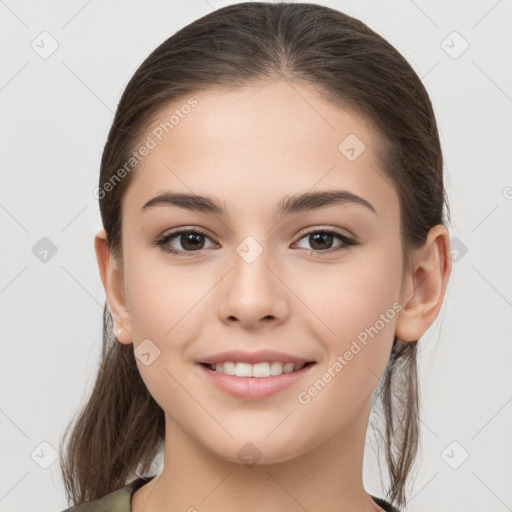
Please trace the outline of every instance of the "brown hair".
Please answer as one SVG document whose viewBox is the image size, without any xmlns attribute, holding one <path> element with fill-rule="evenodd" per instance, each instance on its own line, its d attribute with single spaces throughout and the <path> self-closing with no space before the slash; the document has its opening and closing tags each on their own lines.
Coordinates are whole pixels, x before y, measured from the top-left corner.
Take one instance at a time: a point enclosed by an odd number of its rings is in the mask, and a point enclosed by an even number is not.
<svg viewBox="0 0 512 512">
<path fill-rule="evenodd" d="M 362 22 L 334 9 L 310 3 L 281 3 L 249 2 L 222 7 L 182 28 L 153 51 L 135 72 L 121 97 L 102 155 L 98 190 L 109 192 L 99 195 L 102 220 L 112 255 L 121 259 L 121 203 L 136 168 L 111 188 L 105 186 L 128 160 L 155 116 L 170 104 L 202 90 L 238 88 L 260 81 L 278 79 L 309 84 L 334 104 L 353 110 L 370 122 L 377 132 L 383 148 L 379 156 L 382 169 L 395 186 L 400 198 L 402 249 L 406 264 L 413 249 L 423 245 L 430 228 L 444 223 L 444 205 L 449 215 L 443 182 L 443 161 L 436 122 L 429 96 L 417 74 L 396 49 Z M 149 393 L 138 371 L 132 346 L 115 342 L 111 314 L 105 301 L 103 324 L 103 345 L 98 374 L 90 397 L 74 423 L 70 422 L 61 443 L 72 429 L 65 451 L 61 450 L 61 463 L 68 500 L 78 504 L 101 497 L 125 485 L 139 467 L 146 472 L 164 439 L 164 413 Z M 400 506 L 406 504 L 405 487 L 417 453 L 419 433 L 417 370 L 417 341 L 403 343 L 395 337 L 387 367 L 374 396 L 380 400 L 384 417 L 386 460 L 391 480 L 386 498 Z"/>
</svg>

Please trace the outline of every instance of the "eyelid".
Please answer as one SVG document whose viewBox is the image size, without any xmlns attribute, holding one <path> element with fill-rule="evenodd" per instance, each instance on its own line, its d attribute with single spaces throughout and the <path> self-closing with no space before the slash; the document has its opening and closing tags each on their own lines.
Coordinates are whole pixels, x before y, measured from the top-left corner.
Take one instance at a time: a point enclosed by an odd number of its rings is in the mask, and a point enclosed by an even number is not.
<svg viewBox="0 0 512 512">
<path fill-rule="evenodd" d="M 168 231 L 165 231 L 162 235 L 157 238 L 161 239 L 166 238 L 173 235 L 181 234 L 183 232 L 196 232 L 202 234 L 211 238 L 211 237 L 205 229 L 196 226 L 190 225 L 183 226 L 179 226 Z"/>
<path fill-rule="evenodd" d="M 345 229 L 326 225 L 313 225 L 300 231 L 297 237 L 302 239 L 306 235 L 317 232 L 330 232 L 355 240 L 353 241 L 357 241 L 357 237 L 352 233 Z"/>
</svg>

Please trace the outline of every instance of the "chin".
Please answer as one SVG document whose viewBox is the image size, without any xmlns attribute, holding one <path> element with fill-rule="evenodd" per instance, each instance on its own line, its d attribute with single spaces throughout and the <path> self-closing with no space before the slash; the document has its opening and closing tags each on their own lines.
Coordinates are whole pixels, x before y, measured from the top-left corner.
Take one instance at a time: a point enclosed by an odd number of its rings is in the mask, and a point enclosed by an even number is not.
<svg viewBox="0 0 512 512">
<path fill-rule="evenodd" d="M 272 440 L 261 435 L 252 437 L 246 433 L 240 437 L 235 435 L 235 439 L 226 440 L 226 442 L 207 447 L 213 455 L 229 462 L 238 464 L 249 467 L 283 463 L 293 459 L 308 451 L 312 448 L 289 441 L 294 438 L 291 436 Z M 211 443 L 211 438 L 207 440 Z"/>
</svg>

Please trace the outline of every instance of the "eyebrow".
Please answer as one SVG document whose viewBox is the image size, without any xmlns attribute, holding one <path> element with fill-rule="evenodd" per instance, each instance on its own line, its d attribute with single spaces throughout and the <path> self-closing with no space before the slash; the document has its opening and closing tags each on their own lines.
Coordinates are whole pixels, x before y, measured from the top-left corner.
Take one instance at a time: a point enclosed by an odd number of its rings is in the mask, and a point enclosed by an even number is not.
<svg viewBox="0 0 512 512">
<path fill-rule="evenodd" d="M 325 191 L 309 192 L 287 197 L 280 201 L 276 210 L 277 217 L 325 208 L 332 206 L 353 204 L 363 206 L 378 215 L 377 211 L 372 204 L 365 199 L 351 192 L 343 190 Z M 229 212 L 224 202 L 220 202 L 215 198 L 200 195 L 179 193 L 169 191 L 165 191 L 146 202 L 140 211 L 141 214 L 153 207 L 165 205 L 181 207 L 193 211 L 202 212 L 222 216 L 228 216 Z"/>
</svg>

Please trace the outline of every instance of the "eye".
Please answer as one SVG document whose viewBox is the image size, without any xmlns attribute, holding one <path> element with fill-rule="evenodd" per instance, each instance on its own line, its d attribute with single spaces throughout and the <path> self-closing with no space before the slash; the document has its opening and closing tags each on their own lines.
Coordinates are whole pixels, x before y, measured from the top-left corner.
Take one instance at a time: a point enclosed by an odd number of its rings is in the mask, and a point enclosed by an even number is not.
<svg viewBox="0 0 512 512">
<path fill-rule="evenodd" d="M 346 250 L 350 246 L 359 244 L 356 240 L 345 235 L 335 230 L 324 230 L 317 229 L 317 230 L 308 232 L 299 239 L 301 240 L 305 239 L 307 243 L 311 244 L 312 249 L 307 249 L 307 252 L 314 253 L 331 252 L 341 250 Z M 335 238 L 336 238 L 342 242 L 332 247 L 332 244 Z"/>
<path fill-rule="evenodd" d="M 189 228 L 185 229 L 179 229 L 165 235 L 154 242 L 163 252 L 179 256 L 184 256 L 187 254 L 195 254 L 199 251 L 209 247 L 205 247 L 205 239 L 211 240 L 204 232 L 196 228 Z M 311 249 L 305 248 L 305 252 L 314 254 L 329 253 L 341 250 L 347 250 L 350 246 L 359 244 L 356 240 L 345 235 L 335 230 L 327 229 L 318 229 L 304 234 L 299 241 L 304 240 L 311 245 Z M 332 246 L 333 242 L 336 238 L 342 242 Z M 176 243 L 182 246 L 175 248 Z M 217 245 L 214 242 L 210 247 Z"/>
<path fill-rule="evenodd" d="M 187 253 L 195 253 L 195 252 L 205 248 L 204 243 L 204 239 L 210 239 L 203 231 L 196 229 L 180 229 L 167 234 L 155 241 L 155 245 L 159 246 L 163 252 L 164 252 L 176 255 L 184 255 Z M 174 239 L 178 240 L 174 241 L 181 245 L 183 249 L 173 247 L 173 246 L 168 243 L 175 240 Z"/>
</svg>

